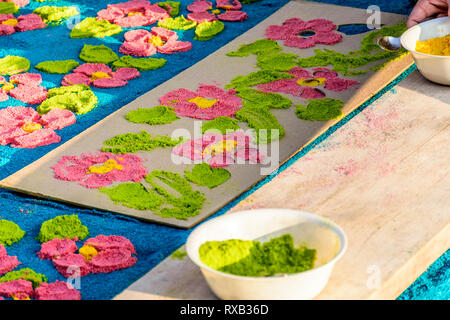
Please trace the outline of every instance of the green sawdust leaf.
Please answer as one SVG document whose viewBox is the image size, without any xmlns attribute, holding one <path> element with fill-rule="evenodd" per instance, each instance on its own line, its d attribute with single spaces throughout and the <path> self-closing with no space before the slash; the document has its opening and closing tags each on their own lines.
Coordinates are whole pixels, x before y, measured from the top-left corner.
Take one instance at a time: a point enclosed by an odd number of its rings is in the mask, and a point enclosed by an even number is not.
<svg viewBox="0 0 450 320">
<path fill-rule="evenodd" d="M 231 88 L 238 89 L 238 92 L 242 88 L 252 87 L 258 85 L 276 81 L 282 79 L 290 79 L 294 78 L 294 75 L 289 74 L 272 70 L 262 70 L 255 72 L 253 72 L 246 76 L 240 75 L 231 80 L 230 84 L 227 84 L 226 87 L 227 89 Z"/>
<path fill-rule="evenodd" d="M 199 249 L 200 260 L 207 265 L 212 268 L 219 271 L 240 276 L 259 277 L 273 276 L 279 274 L 286 274 L 297 273 L 312 269 L 316 258 L 316 249 L 310 249 L 303 246 L 295 249 L 294 240 L 291 234 L 286 234 L 282 236 L 261 244 L 259 241 L 241 240 L 236 239 L 223 241 L 209 241 L 202 244 Z"/>
<path fill-rule="evenodd" d="M 46 73 L 55 74 L 66 74 L 68 73 L 75 68 L 79 66 L 78 62 L 74 60 L 62 60 L 58 61 L 45 61 L 40 63 L 35 66 L 35 69 L 39 70 Z"/>
<path fill-rule="evenodd" d="M 197 23 L 194 21 L 187 20 L 182 14 L 181 16 L 174 18 L 167 18 L 162 20 L 158 22 L 158 26 L 161 27 L 171 30 L 188 30 L 196 27 Z"/>
<path fill-rule="evenodd" d="M 145 177 L 146 181 L 153 187 L 156 192 L 165 198 L 166 202 L 169 206 L 163 206 L 161 210 L 155 213 L 165 218 L 174 218 L 182 220 L 186 220 L 190 217 L 198 215 L 206 199 L 199 191 L 194 191 L 188 181 L 177 173 L 166 171 L 156 170 Z"/>
<path fill-rule="evenodd" d="M 251 54 L 260 55 L 269 55 L 277 53 L 281 51 L 282 49 L 275 40 L 271 40 L 265 39 L 261 39 L 249 44 L 241 45 L 238 50 L 227 53 L 227 56 L 232 56 L 245 57 Z"/>
<path fill-rule="evenodd" d="M 255 105 L 249 105 L 237 111 L 235 115 L 238 120 L 242 121 L 247 123 L 249 127 L 255 130 L 256 135 L 258 143 L 270 143 L 273 139 L 277 140 L 281 138 L 285 135 L 285 130 L 280 124 L 275 116 L 271 113 L 269 108 L 267 107 Z M 272 138 L 272 134 L 274 135 Z"/>
<path fill-rule="evenodd" d="M 48 278 L 44 275 L 43 274 L 37 273 L 33 270 L 29 268 L 25 268 L 23 269 L 9 272 L 2 277 L 0 279 L 0 283 L 3 283 L 16 280 L 24 280 L 32 282 L 33 287 L 34 289 L 40 286 L 42 282 L 47 282 Z"/>
<path fill-rule="evenodd" d="M 13 14 L 18 12 L 19 10 L 19 9 L 14 3 L 10 2 L 0 2 L 0 14 Z"/>
<path fill-rule="evenodd" d="M 8 55 L 1 59 L 0 60 L 0 75 L 12 75 L 24 72 L 27 72 L 30 68 L 31 67 L 30 62 L 28 59 L 18 56 L 14 56 Z M 1 1 L 0 4 L 2 3 Z"/>
<path fill-rule="evenodd" d="M 167 60 L 162 58 L 134 58 L 130 56 L 122 56 L 119 60 L 115 61 L 112 66 L 114 70 L 124 67 L 135 68 L 140 71 L 144 71 L 155 70 L 163 67 Z"/>
<path fill-rule="evenodd" d="M 106 20 L 98 20 L 94 17 L 90 17 L 85 19 L 76 25 L 71 31 L 70 38 L 76 38 L 74 39 L 83 38 L 94 38 L 92 37 L 102 38 L 107 36 L 111 36 L 122 32 L 122 28 L 120 26 L 113 24 Z"/>
<path fill-rule="evenodd" d="M 175 17 L 180 13 L 180 9 L 181 3 L 176 1 L 166 1 L 162 2 L 159 2 L 158 5 L 160 7 L 167 11 L 169 13 L 171 17 Z"/>
<path fill-rule="evenodd" d="M 183 249 L 178 249 L 178 250 L 172 253 L 171 256 L 171 257 L 174 261 L 175 259 L 182 260 L 187 256 L 187 252 L 182 250 Z"/>
<path fill-rule="evenodd" d="M 49 23 L 58 24 L 62 23 L 63 19 L 67 19 L 68 18 L 79 14 L 79 13 L 76 7 L 67 7 L 47 6 L 36 8 L 33 12 L 41 17 L 44 23 L 49 24 Z"/>
<path fill-rule="evenodd" d="M 239 129 L 238 121 L 235 119 L 228 117 L 222 116 L 206 122 L 202 124 L 202 133 L 204 133 L 209 130 L 217 130 L 221 132 L 222 134 L 226 134 L 228 130 L 229 131 L 233 132 Z"/>
<path fill-rule="evenodd" d="M 8 245 L 8 246 L 21 240 L 24 236 L 26 232 L 20 229 L 20 227 L 15 223 L 11 221 L 7 220 L 0 220 L 0 245 Z"/>
<path fill-rule="evenodd" d="M 162 136 L 158 135 L 154 136 L 145 131 L 141 131 L 141 133 L 129 133 L 116 136 L 104 142 L 105 146 L 102 147 L 102 151 L 117 154 L 133 153 L 139 151 L 150 151 L 158 147 L 163 148 L 171 147 L 175 146 L 181 142 L 182 138 L 176 140 L 171 138 L 167 136 Z"/>
<path fill-rule="evenodd" d="M 37 107 L 37 111 L 41 114 L 48 113 L 52 109 L 67 109 L 79 115 L 87 113 L 95 107 L 98 102 L 98 98 L 88 86 L 84 85 L 74 85 L 72 86 L 66 86 L 50 89 L 48 92 L 48 98 L 45 100 Z"/>
<path fill-rule="evenodd" d="M 195 165 L 192 171 L 185 170 L 185 178 L 189 181 L 197 185 L 204 186 L 208 187 L 208 188 L 212 189 L 228 181 L 231 177 L 231 173 L 227 170 L 223 168 L 211 168 L 209 164 L 205 163 Z"/>
<path fill-rule="evenodd" d="M 194 39 L 200 41 L 206 41 L 211 39 L 223 31 L 225 27 L 224 23 L 218 20 L 217 20 L 210 22 L 206 21 L 199 24 L 197 26 L 195 30 L 195 35 Z"/>
<path fill-rule="evenodd" d="M 340 100 L 329 98 L 324 98 L 322 99 L 314 99 L 308 100 L 308 104 L 306 106 L 300 105 L 296 105 L 296 110 L 295 112 L 298 118 L 305 120 L 312 121 L 326 121 L 338 118 L 342 116 L 342 108 L 344 103 Z"/>
<path fill-rule="evenodd" d="M 120 59 L 116 53 L 115 53 L 108 47 L 104 45 L 97 45 L 99 46 L 89 45 L 85 44 L 80 53 L 79 58 L 83 61 L 90 63 L 97 63 L 108 64 L 115 61 Z"/>
<path fill-rule="evenodd" d="M 261 68 L 261 69 L 265 69 L 277 71 L 287 71 L 295 67 L 298 59 L 298 56 L 294 54 L 284 53 L 276 53 L 278 54 L 265 55 L 259 55 L 258 58 L 257 66 Z"/>
<path fill-rule="evenodd" d="M 243 100 L 243 107 L 250 106 L 255 106 L 266 107 L 276 109 L 289 109 L 292 105 L 292 101 L 289 99 L 277 93 L 265 92 L 253 89 L 243 88 L 237 92 L 237 96 L 241 97 Z"/>
<path fill-rule="evenodd" d="M 157 210 L 161 205 L 164 201 L 164 199 L 152 190 L 148 190 L 140 183 L 123 183 L 117 186 L 109 188 L 103 187 L 98 190 L 103 193 L 109 196 L 114 203 L 138 210 Z"/>
<path fill-rule="evenodd" d="M 54 218 L 50 220 L 44 222 L 41 226 L 39 235 L 36 239 L 42 243 L 50 241 L 56 238 L 61 239 L 75 239 L 82 240 L 86 238 L 89 234 L 88 228 L 82 224 L 77 215 L 62 215 Z"/>
<path fill-rule="evenodd" d="M 171 123 L 179 119 L 174 112 L 174 108 L 160 105 L 152 108 L 141 108 L 134 110 L 130 112 L 126 115 L 126 119 L 131 122 L 138 123 L 145 123 L 151 125 L 158 125 Z"/>
</svg>

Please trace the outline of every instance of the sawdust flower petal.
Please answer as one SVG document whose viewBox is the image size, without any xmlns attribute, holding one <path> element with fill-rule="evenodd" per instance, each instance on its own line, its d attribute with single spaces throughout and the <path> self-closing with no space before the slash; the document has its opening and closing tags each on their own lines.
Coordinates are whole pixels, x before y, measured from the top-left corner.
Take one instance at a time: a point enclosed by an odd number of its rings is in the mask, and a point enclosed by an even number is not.
<svg viewBox="0 0 450 320">
<path fill-rule="evenodd" d="M 204 1 L 198 0 L 190 4 L 187 8 L 187 10 L 194 13 L 197 12 L 204 12 L 212 8 L 212 3 L 208 1 Z"/>
</svg>

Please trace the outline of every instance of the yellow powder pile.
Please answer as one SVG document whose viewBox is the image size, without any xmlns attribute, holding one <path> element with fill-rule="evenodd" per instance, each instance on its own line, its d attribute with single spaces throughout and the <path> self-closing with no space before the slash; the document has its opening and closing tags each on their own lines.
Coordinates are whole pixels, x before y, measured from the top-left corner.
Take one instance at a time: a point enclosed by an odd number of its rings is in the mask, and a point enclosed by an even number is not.
<svg viewBox="0 0 450 320">
<path fill-rule="evenodd" d="M 433 55 L 446 56 L 450 56 L 450 34 L 443 37 L 438 37 L 434 38 L 424 41 L 417 41 L 416 46 L 416 51 L 422 53 Z"/>
</svg>

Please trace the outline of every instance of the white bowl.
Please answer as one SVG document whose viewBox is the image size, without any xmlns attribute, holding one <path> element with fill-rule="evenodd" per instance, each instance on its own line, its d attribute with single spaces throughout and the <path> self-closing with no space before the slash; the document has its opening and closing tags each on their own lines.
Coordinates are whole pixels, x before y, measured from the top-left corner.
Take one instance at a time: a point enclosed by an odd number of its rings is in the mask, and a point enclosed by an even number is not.
<svg viewBox="0 0 450 320">
<path fill-rule="evenodd" d="M 450 33 L 450 18 L 446 17 L 442 17 L 421 23 L 407 30 L 401 37 L 401 45 L 411 53 L 421 74 L 428 79 L 439 84 L 450 85 L 450 56 L 439 56 L 420 53 L 415 50 L 417 41 L 422 41 L 437 37 L 442 37 Z"/>
<path fill-rule="evenodd" d="M 347 244 L 347 239 L 342 229 L 332 222 L 316 215 L 300 211 L 281 209 L 261 209 L 240 212 L 222 216 L 211 220 L 203 224 L 193 231 L 188 240 L 186 246 L 187 252 L 190 258 L 201 270 L 208 284 L 217 297 L 226 300 L 298 300 L 311 299 L 319 294 L 327 283 L 335 263 L 340 259 L 346 250 Z M 246 277 L 232 275 L 215 270 L 202 263 L 199 257 L 199 246 L 208 241 L 220 241 L 232 239 L 251 240 L 259 240 L 263 242 L 267 240 L 264 236 L 270 234 L 270 239 L 287 233 L 292 234 L 296 246 L 303 245 L 317 250 L 317 258 L 314 268 L 300 273 L 269 277 Z"/>
</svg>

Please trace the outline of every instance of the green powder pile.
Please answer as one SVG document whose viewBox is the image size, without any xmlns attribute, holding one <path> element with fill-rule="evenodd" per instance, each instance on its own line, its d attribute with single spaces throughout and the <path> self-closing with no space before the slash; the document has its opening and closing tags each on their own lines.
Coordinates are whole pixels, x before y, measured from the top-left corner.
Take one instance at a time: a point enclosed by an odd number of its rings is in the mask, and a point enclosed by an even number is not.
<svg viewBox="0 0 450 320">
<path fill-rule="evenodd" d="M 76 25 L 72 30 L 70 34 L 70 38 L 76 38 L 74 39 L 83 38 L 94 38 L 92 37 L 102 38 L 107 36 L 111 36 L 122 32 L 122 28 L 120 26 L 113 24 L 106 20 L 98 20 L 94 17 L 90 17 L 85 19 Z"/>
<path fill-rule="evenodd" d="M 126 119 L 131 122 L 144 124 L 145 123 L 151 125 L 158 125 L 171 123 L 179 119 L 174 112 L 174 108 L 160 105 L 152 108 L 147 109 L 145 108 L 141 108 L 134 110 L 130 112 L 126 115 Z"/>
<path fill-rule="evenodd" d="M 87 85 L 74 85 L 72 86 L 66 86 L 50 89 L 48 92 L 48 98 L 41 103 L 37 108 L 37 111 L 41 114 L 48 113 L 52 109 L 67 109 L 79 115 L 87 113 L 97 106 L 98 101 L 97 97 Z"/>
<path fill-rule="evenodd" d="M 192 171 L 185 170 L 185 178 L 189 181 L 193 183 L 201 186 L 205 186 L 212 189 L 228 181 L 231 177 L 231 173 L 223 168 L 211 168 L 209 164 L 205 163 L 195 165 Z"/>
<path fill-rule="evenodd" d="M 68 18 L 79 14 L 78 10 L 74 7 L 66 7 L 46 6 L 36 8 L 33 12 L 41 17 L 44 23 L 60 24 L 63 20 Z"/>
<path fill-rule="evenodd" d="M 219 271 L 239 276 L 258 277 L 264 277 L 273 276 L 279 274 L 286 274 L 299 273 L 313 268 L 316 257 L 316 250 L 305 247 L 295 248 L 292 235 L 287 234 L 278 238 L 274 238 L 269 241 L 262 244 L 257 241 L 236 240 L 216 241 L 207 242 L 201 245 L 199 249 L 200 258 L 203 263 L 212 268 Z"/>
<path fill-rule="evenodd" d="M 269 108 L 264 106 L 250 105 L 237 111 L 235 115 L 238 120 L 242 121 L 247 123 L 249 127 L 255 130 L 258 143 L 270 143 L 273 139 L 277 140 L 281 138 L 285 135 L 285 130 L 280 124 L 275 116 L 271 113 Z M 278 136 L 276 135 L 272 138 L 272 130 L 278 130 Z"/>
<path fill-rule="evenodd" d="M 181 3 L 176 1 L 163 1 L 165 2 L 160 2 L 159 1 L 158 6 L 164 9 L 169 12 L 169 7 L 171 8 L 171 12 L 170 13 L 171 17 L 175 17 L 180 13 L 180 9 Z"/>
<path fill-rule="evenodd" d="M 238 121 L 235 119 L 229 117 L 223 116 L 222 116 L 206 122 L 202 124 L 202 133 L 205 133 L 207 131 L 215 132 L 219 132 L 222 134 L 226 134 L 228 130 L 228 132 L 233 132 L 239 129 Z"/>
<path fill-rule="evenodd" d="M 296 109 L 295 113 L 297 117 L 304 120 L 315 121 L 326 121 L 338 118 L 342 116 L 342 112 L 341 110 L 343 106 L 343 101 L 335 99 L 329 98 L 325 98 L 321 99 L 314 99 L 308 100 L 307 106 L 299 105 L 295 105 Z"/>
<path fill-rule="evenodd" d="M 210 22 L 206 21 L 199 24 L 197 26 L 195 30 L 195 35 L 194 39 L 201 41 L 206 41 L 211 39 L 215 36 L 223 31 L 225 27 L 224 23 L 218 20 L 217 20 Z"/>
<path fill-rule="evenodd" d="M 260 55 L 271 55 L 277 53 L 282 50 L 276 41 L 272 40 L 265 39 L 261 39 L 249 44 L 241 45 L 238 50 L 227 53 L 227 56 L 232 56 L 245 57 L 251 54 Z"/>
<path fill-rule="evenodd" d="M 161 27 L 171 30 L 188 30 L 196 27 L 197 23 L 194 21 L 187 20 L 182 14 L 181 16 L 174 18 L 167 18 L 162 20 L 158 22 L 158 26 Z"/>
<path fill-rule="evenodd" d="M 174 218 L 182 220 L 186 220 L 190 217 L 198 215 L 206 199 L 199 191 L 194 191 L 188 181 L 180 175 L 176 173 L 167 171 L 155 170 L 151 174 L 146 176 L 146 181 L 153 187 L 156 192 L 165 198 L 166 204 L 171 206 L 164 206 L 160 211 L 155 213 L 165 218 Z"/>
<path fill-rule="evenodd" d="M 0 2 L 0 14 L 13 14 L 18 12 L 19 10 L 19 9 L 14 3 L 10 2 Z"/>
<path fill-rule="evenodd" d="M 346 54 L 327 49 L 316 49 L 314 56 L 299 59 L 297 66 L 306 68 L 333 66 L 333 70 L 344 75 L 353 75 L 364 74 L 372 70 L 378 70 L 385 66 L 388 61 L 396 59 L 407 53 L 404 48 L 398 52 L 388 52 L 383 50 L 377 45 L 376 40 L 381 37 L 386 36 L 390 36 L 399 37 L 406 29 L 404 22 L 396 25 L 383 27 L 366 35 L 362 40 L 360 50 L 351 51 Z M 382 62 L 370 68 L 362 69 L 361 68 L 370 64 L 381 60 Z"/>
<path fill-rule="evenodd" d="M 85 239 L 89 234 L 88 228 L 82 224 L 77 215 L 61 215 L 63 216 L 58 216 L 53 219 L 47 221 L 42 224 L 39 235 L 36 239 L 42 243 L 50 241 L 56 238 L 60 239 L 64 239 L 81 240 Z"/>
<path fill-rule="evenodd" d="M 15 223 L 11 221 L 5 220 L 0 220 L 0 245 L 8 245 L 8 246 L 21 240 L 24 236 L 26 232 L 20 229 L 20 227 Z"/>
<path fill-rule="evenodd" d="M 1 59 L 0 60 L 0 75 L 13 75 L 18 73 L 27 72 L 30 68 L 31 67 L 30 62 L 28 59 L 18 56 L 14 56 L 8 55 Z M 0 2 L 0 4 L 1 4 L 5 2 Z"/>
<path fill-rule="evenodd" d="M 237 95 L 243 99 L 243 106 L 245 107 L 249 106 L 260 107 L 264 107 L 276 109 L 289 109 L 292 105 L 292 101 L 289 99 L 277 93 L 263 92 L 255 89 L 239 88 Z"/>
<path fill-rule="evenodd" d="M 17 280 L 24 280 L 32 282 L 33 288 L 36 288 L 40 286 L 42 282 L 47 282 L 48 278 L 44 275 L 39 273 L 37 273 L 33 270 L 29 268 L 25 268 L 23 269 L 9 272 L 2 277 L 0 279 L 0 283 L 2 283 Z"/>
<path fill-rule="evenodd" d="M 182 260 L 186 257 L 187 253 L 187 252 L 181 250 L 183 249 L 178 249 L 178 250 L 172 253 L 171 256 L 171 257 L 174 261 L 175 259 Z"/>
<path fill-rule="evenodd" d="M 129 133 L 116 136 L 104 142 L 105 146 L 102 147 L 102 151 L 117 154 L 134 153 L 138 151 L 150 151 L 156 148 L 161 148 L 174 147 L 182 141 L 182 136 L 178 139 L 173 139 L 167 136 L 163 136 L 159 135 L 153 136 L 145 131 L 141 131 L 141 133 Z"/>
<path fill-rule="evenodd" d="M 272 54 L 268 55 L 266 54 L 258 56 L 257 66 L 263 69 L 267 69 L 277 71 L 287 71 L 291 69 L 297 65 L 298 56 L 294 54 L 284 53 L 278 53 L 276 54 Z"/>
<path fill-rule="evenodd" d="M 74 60 L 62 60 L 58 61 L 45 61 L 40 63 L 35 66 L 35 70 L 36 69 L 43 72 L 53 74 L 66 74 L 68 73 L 75 68 L 79 66 L 78 62 Z"/>
<path fill-rule="evenodd" d="M 103 187 L 99 189 L 101 193 L 107 194 L 114 203 L 123 205 L 127 207 L 139 210 L 157 210 L 165 200 L 162 198 L 152 190 L 148 190 L 140 183 L 123 183 L 119 185 L 111 188 Z"/>
<path fill-rule="evenodd" d="M 116 53 L 115 53 L 108 47 L 104 45 L 97 45 L 99 46 L 89 45 L 85 44 L 80 53 L 79 58 L 83 61 L 90 63 L 97 63 L 108 64 L 115 61 L 120 59 Z"/>
<path fill-rule="evenodd" d="M 121 58 L 113 63 L 113 69 L 124 68 L 122 67 L 134 68 L 140 71 L 144 71 L 155 70 L 163 67 L 167 60 L 160 58 L 134 58 L 130 56 L 122 56 Z"/>
<path fill-rule="evenodd" d="M 261 70 L 256 72 L 253 72 L 245 76 L 240 75 L 232 79 L 230 83 L 226 85 L 226 89 L 232 88 L 237 89 L 242 88 L 246 88 L 255 86 L 261 84 L 272 82 L 283 79 L 290 79 L 294 78 L 294 75 L 289 74 L 272 70 Z"/>
</svg>

